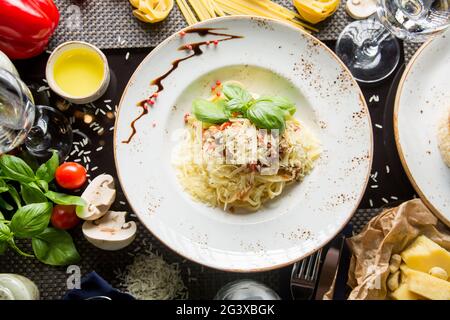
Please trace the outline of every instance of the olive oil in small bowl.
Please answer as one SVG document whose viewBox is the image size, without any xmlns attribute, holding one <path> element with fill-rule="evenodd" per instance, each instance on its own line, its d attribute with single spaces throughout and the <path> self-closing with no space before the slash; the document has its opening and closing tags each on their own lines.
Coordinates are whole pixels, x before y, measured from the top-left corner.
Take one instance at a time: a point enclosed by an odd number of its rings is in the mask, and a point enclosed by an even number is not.
<svg viewBox="0 0 450 320">
<path fill-rule="evenodd" d="M 62 44 L 53 51 L 48 60 L 46 68 L 46 77 L 49 85 L 52 90 L 67 100 L 79 104 L 88 103 L 96 100 L 103 95 L 109 85 L 110 77 L 110 73 L 107 60 L 105 56 L 99 49 L 92 45 L 85 42 L 77 41 L 71 41 Z"/>
</svg>

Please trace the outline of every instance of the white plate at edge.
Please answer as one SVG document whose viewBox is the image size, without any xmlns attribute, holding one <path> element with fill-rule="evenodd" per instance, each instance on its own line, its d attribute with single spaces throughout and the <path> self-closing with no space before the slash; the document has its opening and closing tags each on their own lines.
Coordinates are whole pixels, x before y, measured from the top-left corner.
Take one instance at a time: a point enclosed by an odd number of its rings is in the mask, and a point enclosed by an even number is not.
<svg viewBox="0 0 450 320">
<path fill-rule="evenodd" d="M 438 121 L 450 107 L 450 29 L 443 34 L 425 43 L 414 55 L 405 69 L 397 90 L 394 113 L 394 129 L 396 142 L 402 164 L 414 188 L 426 205 L 445 223 L 450 227 L 450 169 L 445 164 L 438 149 L 437 136 Z"/>
</svg>

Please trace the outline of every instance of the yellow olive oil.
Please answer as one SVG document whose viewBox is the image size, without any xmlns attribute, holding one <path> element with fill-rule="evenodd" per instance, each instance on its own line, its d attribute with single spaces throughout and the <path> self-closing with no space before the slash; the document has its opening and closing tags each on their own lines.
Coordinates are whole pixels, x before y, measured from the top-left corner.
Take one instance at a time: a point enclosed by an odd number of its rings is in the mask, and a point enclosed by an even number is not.
<svg viewBox="0 0 450 320">
<path fill-rule="evenodd" d="M 63 52 L 56 59 L 53 69 L 53 75 L 56 83 L 62 91 L 71 96 L 78 97 L 82 97 L 90 95 L 99 89 L 104 78 L 104 64 L 102 59 L 98 53 L 93 50 L 85 48 L 74 48 Z"/>
</svg>

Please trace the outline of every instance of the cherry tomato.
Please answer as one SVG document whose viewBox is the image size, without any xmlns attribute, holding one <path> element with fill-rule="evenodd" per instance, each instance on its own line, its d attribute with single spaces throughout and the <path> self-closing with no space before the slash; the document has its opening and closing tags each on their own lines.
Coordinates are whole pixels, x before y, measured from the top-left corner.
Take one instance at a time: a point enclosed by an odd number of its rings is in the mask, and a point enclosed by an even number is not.
<svg viewBox="0 0 450 320">
<path fill-rule="evenodd" d="M 81 187 L 86 181 L 86 169 L 81 165 L 77 163 L 73 162 L 65 162 L 58 167 L 55 174 L 55 178 L 58 185 L 66 189 L 76 189 Z"/>
<path fill-rule="evenodd" d="M 78 224 L 80 220 L 76 214 L 76 206 L 72 205 L 56 205 L 53 209 L 51 217 L 51 222 L 54 227 L 58 229 L 64 229 L 62 230 L 70 229 L 74 227 Z"/>
</svg>

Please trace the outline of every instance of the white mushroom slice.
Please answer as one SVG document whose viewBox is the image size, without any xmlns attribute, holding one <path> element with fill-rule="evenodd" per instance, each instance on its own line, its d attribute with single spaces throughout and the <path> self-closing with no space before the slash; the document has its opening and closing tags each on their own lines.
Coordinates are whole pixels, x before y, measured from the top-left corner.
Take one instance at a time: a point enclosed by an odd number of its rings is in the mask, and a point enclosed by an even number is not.
<svg viewBox="0 0 450 320">
<path fill-rule="evenodd" d="M 365 19 L 367 18 L 376 12 L 376 0 L 347 0 L 346 4 L 346 8 L 345 6 L 347 12 L 352 18 L 357 19 Z"/>
<path fill-rule="evenodd" d="M 114 201 L 116 196 L 116 191 L 114 185 L 114 180 L 112 176 L 107 174 L 103 174 L 96 177 L 87 187 L 81 196 L 85 200 L 87 204 L 82 211 L 76 213 L 81 219 L 88 220 L 95 220 L 100 218 L 107 212 Z"/>
<path fill-rule="evenodd" d="M 119 250 L 127 246 L 135 239 L 137 228 L 136 223 L 132 221 L 126 222 L 125 220 L 126 212 L 109 211 L 101 218 L 94 221 L 86 221 L 83 223 L 82 230 L 85 237 L 89 242 L 100 249 L 112 251 Z"/>
</svg>

